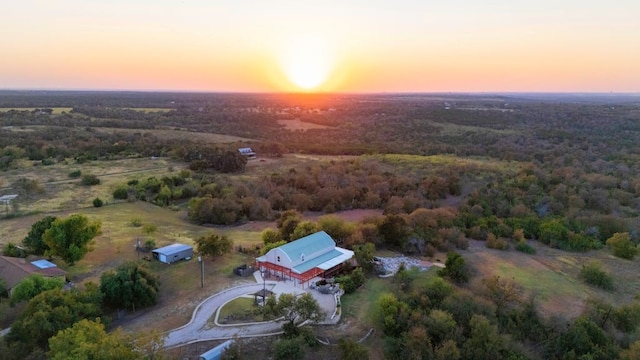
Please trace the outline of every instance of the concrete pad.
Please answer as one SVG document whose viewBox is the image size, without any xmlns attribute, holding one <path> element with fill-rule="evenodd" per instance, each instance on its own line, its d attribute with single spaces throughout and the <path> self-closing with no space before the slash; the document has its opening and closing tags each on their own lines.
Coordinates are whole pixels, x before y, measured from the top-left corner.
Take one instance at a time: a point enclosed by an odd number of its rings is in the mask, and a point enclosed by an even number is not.
<svg viewBox="0 0 640 360">
<path fill-rule="evenodd" d="M 305 290 L 295 286 L 293 282 L 277 281 L 272 291 L 278 296 L 283 293 L 293 294 L 297 296 L 302 294 L 305 293 Z"/>
</svg>

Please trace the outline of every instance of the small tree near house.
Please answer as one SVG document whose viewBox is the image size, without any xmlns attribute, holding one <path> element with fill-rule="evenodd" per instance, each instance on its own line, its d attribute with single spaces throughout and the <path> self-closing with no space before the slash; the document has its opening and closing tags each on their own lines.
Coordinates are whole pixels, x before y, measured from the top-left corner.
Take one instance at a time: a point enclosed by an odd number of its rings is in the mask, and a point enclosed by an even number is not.
<svg viewBox="0 0 640 360">
<path fill-rule="evenodd" d="M 218 257 L 231 252 L 233 245 L 232 241 L 228 237 L 224 236 L 220 236 L 212 232 L 209 233 L 209 234 L 202 236 L 196 240 L 197 252 L 203 255 L 203 256 Z"/>
<path fill-rule="evenodd" d="M 75 214 L 65 218 L 59 218 L 52 222 L 50 227 L 44 233 L 42 238 L 48 247 L 46 254 L 50 256 L 60 256 L 68 265 L 73 265 L 79 260 L 83 258 L 88 252 L 92 250 L 91 245 L 95 237 L 101 233 L 101 223 L 91 221 L 83 215 Z"/>
</svg>

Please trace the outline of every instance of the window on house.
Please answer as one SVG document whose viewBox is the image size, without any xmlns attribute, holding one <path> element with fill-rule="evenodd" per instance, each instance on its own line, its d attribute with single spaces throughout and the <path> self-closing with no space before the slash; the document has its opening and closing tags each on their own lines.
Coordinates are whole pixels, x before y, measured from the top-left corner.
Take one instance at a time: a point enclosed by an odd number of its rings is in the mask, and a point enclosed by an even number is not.
<svg viewBox="0 0 640 360">
<path fill-rule="evenodd" d="M 280 262 L 280 256 L 277 256 L 277 262 Z"/>
</svg>

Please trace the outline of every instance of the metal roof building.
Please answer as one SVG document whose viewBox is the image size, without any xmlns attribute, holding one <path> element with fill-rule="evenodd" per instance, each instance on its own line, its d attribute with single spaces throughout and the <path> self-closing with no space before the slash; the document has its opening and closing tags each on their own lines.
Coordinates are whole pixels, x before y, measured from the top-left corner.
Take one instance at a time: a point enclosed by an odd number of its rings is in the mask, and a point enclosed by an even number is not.
<svg viewBox="0 0 640 360">
<path fill-rule="evenodd" d="M 160 248 L 152 250 L 153 257 L 158 260 L 164 263 L 170 264 L 181 260 L 193 257 L 193 247 L 185 244 L 174 243 L 170 245 Z"/>
<path fill-rule="evenodd" d="M 256 259 L 258 266 L 261 270 L 287 279 L 294 280 L 303 286 L 310 280 L 315 277 L 330 277 L 341 269 L 345 263 L 350 261 L 354 255 L 353 251 L 337 247 L 335 242 L 325 231 L 321 231 L 302 238 L 273 249 L 266 254 Z"/>
</svg>

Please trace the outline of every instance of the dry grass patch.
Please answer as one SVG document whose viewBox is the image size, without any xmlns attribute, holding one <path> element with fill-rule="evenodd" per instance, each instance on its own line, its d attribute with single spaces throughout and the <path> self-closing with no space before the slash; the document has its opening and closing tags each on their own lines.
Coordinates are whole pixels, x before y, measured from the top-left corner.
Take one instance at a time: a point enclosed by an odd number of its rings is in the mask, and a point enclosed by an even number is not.
<svg viewBox="0 0 640 360">
<path fill-rule="evenodd" d="M 4 192 L 9 193 L 14 190 L 9 187 L 20 178 L 35 179 L 42 187 L 45 192 L 28 196 L 21 196 L 17 198 L 19 210 L 23 213 L 47 213 L 79 209 L 93 206 L 92 202 L 97 196 L 107 203 L 113 202 L 112 193 L 116 186 L 125 183 L 129 180 L 154 176 L 161 177 L 184 168 L 185 164 L 165 158 L 160 158 L 153 160 L 146 158 L 133 158 L 127 159 L 104 161 L 94 161 L 83 164 L 77 164 L 70 160 L 49 166 L 35 166 L 33 162 L 22 161 L 17 168 L 3 173 Z M 79 169 L 83 175 L 90 174 L 96 175 L 100 181 L 100 185 L 90 186 L 81 186 L 79 178 L 70 178 L 69 173 Z"/>
<path fill-rule="evenodd" d="M 278 124 L 283 125 L 286 130 L 293 131 L 304 131 L 312 129 L 326 129 L 331 127 L 323 125 L 316 124 L 314 123 L 304 122 L 298 119 L 292 120 L 277 120 Z"/>
<path fill-rule="evenodd" d="M 228 135 L 208 133 L 188 131 L 187 130 L 169 129 L 131 129 L 117 128 L 95 127 L 94 130 L 99 133 L 114 134 L 140 134 L 143 136 L 149 134 L 163 140 L 174 140 L 179 139 L 205 143 L 223 143 L 246 142 L 255 141 L 252 139 L 239 137 Z"/>
</svg>

